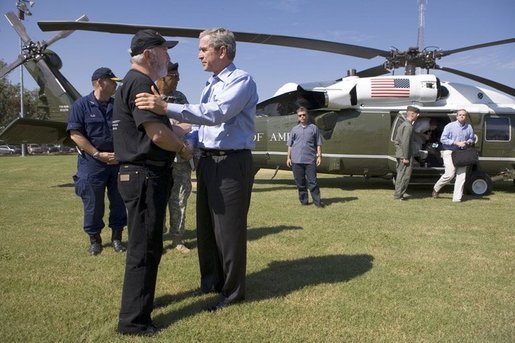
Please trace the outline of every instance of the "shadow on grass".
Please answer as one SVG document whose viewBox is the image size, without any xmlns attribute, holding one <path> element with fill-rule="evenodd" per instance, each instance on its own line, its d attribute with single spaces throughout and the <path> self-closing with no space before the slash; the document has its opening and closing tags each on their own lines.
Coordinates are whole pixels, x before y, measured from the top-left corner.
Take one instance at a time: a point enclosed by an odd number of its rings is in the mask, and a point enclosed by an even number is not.
<svg viewBox="0 0 515 343">
<path fill-rule="evenodd" d="M 333 255 L 306 257 L 301 259 L 285 261 L 273 261 L 263 270 L 247 275 L 247 298 L 245 303 L 284 297 L 291 293 L 309 286 L 314 286 L 322 284 L 333 284 L 347 282 L 367 272 L 372 268 L 373 256 L 366 254 L 359 255 Z M 170 327 L 173 323 L 194 315 L 202 311 L 219 297 L 214 296 L 197 301 L 176 311 L 158 315 L 155 319 L 157 324 L 166 327 Z M 165 306 L 175 301 L 180 301 L 192 295 L 192 291 L 173 295 L 165 295 L 155 300 L 157 305 Z"/>
<path fill-rule="evenodd" d="M 270 235 L 278 234 L 284 231 L 295 230 L 302 230 L 303 228 L 299 226 L 279 225 L 280 226 L 269 227 L 249 228 L 247 231 L 247 241 L 252 241 L 257 240 Z M 196 249 L 197 247 L 196 237 L 195 230 L 187 230 L 183 237 L 183 241 L 189 249 Z M 171 241 L 172 237 L 170 232 L 168 232 L 163 236 L 164 242 L 164 253 L 171 249 L 172 245 Z"/>
<path fill-rule="evenodd" d="M 66 184 L 62 184 L 51 186 L 53 188 L 58 188 L 73 187 L 75 186 L 74 183 L 64 183 Z"/>
</svg>

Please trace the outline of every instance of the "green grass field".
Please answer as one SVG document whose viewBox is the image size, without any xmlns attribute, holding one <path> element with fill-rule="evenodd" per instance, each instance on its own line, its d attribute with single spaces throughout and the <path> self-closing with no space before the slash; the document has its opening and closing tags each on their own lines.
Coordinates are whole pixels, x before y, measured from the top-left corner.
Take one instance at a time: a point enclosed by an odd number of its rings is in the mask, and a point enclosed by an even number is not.
<svg viewBox="0 0 515 343">
<path fill-rule="evenodd" d="M 390 181 L 328 175 L 319 175 L 322 195 L 327 206 L 323 209 L 299 206 L 291 173 L 281 172 L 271 181 L 272 170 L 257 173 L 249 217 L 247 286 L 247 301 L 215 313 L 204 312 L 203 308 L 215 301 L 214 294 L 196 298 L 189 296 L 198 286 L 199 276 L 195 241 L 194 193 L 189 204 L 187 245 L 193 248 L 190 255 L 171 250 L 168 237 L 159 272 L 156 301 L 160 306 L 154 312 L 155 323 L 165 329 L 155 338 L 123 337 L 115 332 L 119 308 L 125 255 L 116 254 L 107 243 L 101 256 L 91 257 L 87 254 L 88 240 L 82 229 L 82 205 L 72 186 L 76 160 L 70 156 L 0 157 L 0 342 L 378 342 L 515 342 L 515 188 L 512 182 L 496 183 L 492 194 L 484 198 L 466 197 L 462 204 L 451 204 L 451 188 L 445 189 L 441 199 L 430 199 L 431 186 L 409 187 L 410 201 L 392 201 L 393 187 Z M 109 243 L 110 231 L 103 232 L 104 242 Z"/>
</svg>

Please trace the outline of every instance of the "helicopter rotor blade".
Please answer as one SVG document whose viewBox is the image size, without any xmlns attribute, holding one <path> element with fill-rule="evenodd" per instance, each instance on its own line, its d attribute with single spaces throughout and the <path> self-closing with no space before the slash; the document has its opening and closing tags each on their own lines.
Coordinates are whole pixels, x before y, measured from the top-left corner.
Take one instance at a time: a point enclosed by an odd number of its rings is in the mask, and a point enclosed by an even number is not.
<svg viewBox="0 0 515 343">
<path fill-rule="evenodd" d="M 458 75 L 482 83 L 500 91 L 504 92 L 512 96 L 515 96 L 515 89 L 503 84 L 472 74 L 468 73 L 458 70 L 452 68 L 436 66 L 436 70 L 437 69 Z"/>
<path fill-rule="evenodd" d="M 75 31 L 73 30 L 64 30 L 66 31 L 61 31 L 59 32 L 48 40 L 44 42 L 46 42 L 46 46 L 49 46 L 59 40 L 67 37 Z M 85 15 L 83 15 L 76 20 L 77 22 L 81 21 L 81 22 L 85 21 L 89 21 L 89 18 Z"/>
<path fill-rule="evenodd" d="M 383 75 L 389 73 L 390 71 L 384 67 L 384 64 L 383 64 L 357 72 L 356 76 L 363 77 L 371 77 Z"/>
<path fill-rule="evenodd" d="M 515 42 L 515 38 L 511 38 L 507 39 L 496 41 L 489 42 L 470 46 L 460 48 L 451 50 L 446 50 L 440 51 L 441 57 L 447 56 L 451 54 L 452 54 L 469 50 L 477 49 L 492 46 L 507 44 L 513 43 Z"/>
<path fill-rule="evenodd" d="M 8 65 L 4 66 L 5 67 L 0 70 L 0 78 L 4 77 L 4 76 L 17 67 L 25 62 L 26 60 L 25 56 L 21 55 L 15 60 L 15 61 Z"/>
<path fill-rule="evenodd" d="M 10 11 L 5 14 L 5 16 L 10 24 L 18 34 L 22 40 L 26 45 L 30 43 L 31 39 L 27 33 L 25 28 L 20 19 L 14 13 Z"/>
<path fill-rule="evenodd" d="M 36 62 L 42 74 L 42 78 L 44 79 L 47 84 L 49 88 L 54 94 L 57 97 L 61 96 L 66 91 L 59 81 L 52 72 L 48 66 L 44 59 L 41 59 Z"/>
<path fill-rule="evenodd" d="M 366 47 L 322 40 L 295 37 L 278 35 L 237 32 L 233 31 L 237 41 L 252 43 L 293 47 L 334 53 L 369 59 L 379 56 L 385 57 L 389 55 L 387 51 Z M 154 29 L 164 36 L 197 38 L 203 29 L 141 25 L 119 24 L 113 23 L 91 22 L 55 21 L 39 21 L 38 24 L 42 31 L 71 30 L 80 30 L 127 34 L 133 34 L 142 29 Z"/>
</svg>

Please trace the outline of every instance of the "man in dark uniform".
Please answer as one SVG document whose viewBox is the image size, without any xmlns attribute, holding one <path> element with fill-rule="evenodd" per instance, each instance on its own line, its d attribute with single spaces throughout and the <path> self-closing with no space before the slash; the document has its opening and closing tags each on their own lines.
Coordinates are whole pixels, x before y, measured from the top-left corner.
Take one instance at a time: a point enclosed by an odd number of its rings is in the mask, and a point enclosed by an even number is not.
<svg viewBox="0 0 515 343">
<path fill-rule="evenodd" d="M 137 32 L 131 42 L 131 59 L 132 67 L 125 77 L 116 95 L 113 123 L 114 145 L 116 155 L 121 164 L 118 182 L 120 193 L 127 207 L 129 236 L 128 247 L 118 331 L 123 334 L 152 336 L 159 331 L 151 321 L 158 268 L 163 249 L 163 227 L 165 212 L 171 186 L 171 165 L 174 155 L 172 151 L 178 152 L 180 156 L 187 159 L 191 158 L 191 148 L 172 132 L 170 122 L 166 117 L 158 116 L 151 112 L 137 109 L 133 101 L 137 93 L 150 91 L 152 87 L 156 87 L 153 81 L 165 75 L 170 58 L 166 50 L 178 44 L 174 41 L 167 41 L 156 31 L 148 29 Z"/>
<path fill-rule="evenodd" d="M 123 228 L 127 223 L 126 209 L 117 187 L 117 178 L 119 166 L 113 151 L 112 116 L 114 99 L 112 97 L 116 90 L 116 82 L 120 81 L 109 68 L 102 67 L 94 71 L 91 79 L 94 90 L 89 95 L 79 98 L 73 105 L 68 118 L 67 130 L 71 138 L 80 150 L 77 165 L 77 173 L 74 177 L 75 188 L 76 194 L 82 198 L 84 209 L 84 231 L 89 235 L 90 245 L 88 251 L 93 256 L 100 254 L 102 249 L 101 231 L 105 225 L 103 219 L 105 208 L 105 194 L 106 188 L 110 204 L 109 221 L 108 225 L 112 230 L 112 244 L 115 252 L 122 252 L 126 250 L 121 241 Z"/>
<path fill-rule="evenodd" d="M 407 189 L 411 176 L 413 168 L 414 150 L 414 135 L 413 124 L 418 117 L 420 111 L 417 107 L 411 106 L 407 106 L 406 120 L 399 125 L 394 143 L 396 148 L 397 168 L 395 184 L 394 200 L 405 200 L 404 195 Z"/>
<path fill-rule="evenodd" d="M 159 95 L 139 94 L 136 101 L 138 107 L 152 110 L 176 120 L 200 125 L 199 132 L 199 145 L 201 156 L 197 169 L 197 237 L 199 261 L 201 277 L 199 294 L 214 292 L 220 293 L 220 298 L 207 310 L 217 311 L 229 305 L 244 300 L 245 293 L 247 219 L 254 177 L 251 149 L 255 147 L 254 137 L 256 105 L 258 101 L 257 88 L 252 76 L 235 66 L 233 62 L 236 52 L 236 41 L 232 32 L 223 28 L 201 31 L 199 38 L 199 58 L 205 71 L 212 73 L 203 91 L 200 104 L 180 104 L 166 103 Z"/>
</svg>

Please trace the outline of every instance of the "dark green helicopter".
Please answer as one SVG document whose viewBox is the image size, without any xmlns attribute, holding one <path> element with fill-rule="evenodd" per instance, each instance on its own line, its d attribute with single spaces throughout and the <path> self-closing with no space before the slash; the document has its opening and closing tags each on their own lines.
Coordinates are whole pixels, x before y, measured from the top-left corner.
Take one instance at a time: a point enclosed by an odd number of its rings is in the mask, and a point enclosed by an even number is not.
<svg viewBox="0 0 515 343">
<path fill-rule="evenodd" d="M 288 133 L 297 122 L 293 105 L 299 98 L 308 102 L 314 123 L 320 128 L 324 137 L 323 160 L 318 170 L 323 173 L 393 178 L 396 168 L 393 139 L 397 127 L 403 120 L 407 105 L 415 105 L 421 109 L 419 120 L 425 118 L 435 124 L 433 137 L 439 137 L 438 131 L 455 118 L 456 111 L 462 108 L 467 110 L 476 136 L 476 147 L 480 156 L 477 164 L 469 168 L 466 187 L 469 192 L 476 195 L 486 195 L 492 190 L 492 180 L 513 179 L 515 174 L 515 148 L 514 144 L 515 110 L 515 89 L 486 78 L 438 65 L 437 60 L 454 53 L 496 45 L 514 43 L 513 38 L 450 50 L 410 48 L 406 51 L 393 50 L 389 51 L 328 41 L 276 35 L 234 32 L 237 41 L 261 44 L 268 44 L 316 50 L 370 59 L 379 55 L 386 59 L 383 64 L 358 72 L 350 70 L 347 76 L 341 79 L 303 84 L 290 83 L 281 87 L 273 97 L 258 104 L 257 110 L 254 158 L 255 169 L 287 169 L 286 158 Z M 37 23 L 43 31 L 80 30 L 132 34 L 143 28 L 153 28 L 165 36 L 197 38 L 202 29 L 148 26 L 80 21 L 45 21 Z M 71 84 L 64 79 L 51 59 L 55 54 L 48 53 L 45 47 L 40 53 L 55 77 L 48 76 L 37 62 L 30 73 L 35 77 L 43 77 L 41 85 L 50 106 L 51 100 L 64 112 L 57 111 L 57 115 L 66 113 L 70 104 L 78 95 Z M 20 118 L 0 134 L 0 139 L 14 143 L 34 142 L 34 129 L 42 132 L 40 143 L 50 143 L 43 138 L 62 143 L 66 139 L 65 124 L 55 121 L 51 126 L 41 122 L 24 123 Z M 429 179 L 435 181 L 444 171 L 443 165 L 438 153 L 438 139 L 427 142 L 422 146 L 412 180 Z M 496 90 L 442 81 L 428 72 L 431 69 L 446 71 L 480 82 Z M 56 79 L 65 89 L 68 98 L 62 98 L 50 84 Z M 400 67 L 405 67 L 405 75 L 385 75 Z M 416 68 L 428 70 L 427 74 L 415 75 Z M 28 58 L 26 65 L 35 62 Z"/>
</svg>

